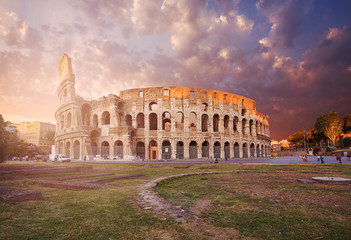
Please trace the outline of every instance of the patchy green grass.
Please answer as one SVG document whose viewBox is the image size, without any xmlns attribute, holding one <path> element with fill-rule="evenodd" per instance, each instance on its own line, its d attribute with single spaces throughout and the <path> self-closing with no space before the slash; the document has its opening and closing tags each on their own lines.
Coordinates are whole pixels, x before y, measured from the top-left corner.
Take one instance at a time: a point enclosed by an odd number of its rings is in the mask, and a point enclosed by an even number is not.
<svg viewBox="0 0 351 240">
<path fill-rule="evenodd" d="M 43 200 L 18 203 L 8 203 L 0 202 L 0 239 L 209 239 L 226 232 L 220 239 L 253 237 L 265 239 L 348 239 L 351 234 L 351 186 L 296 183 L 296 178 L 309 178 L 314 175 L 349 177 L 351 173 L 351 166 L 341 165 L 328 165 L 236 164 L 193 165 L 188 168 L 175 168 L 176 164 L 162 166 L 147 164 L 142 165 L 126 164 L 80 164 L 76 163 L 62 164 L 40 163 L 44 166 L 94 166 L 94 173 L 112 173 L 116 176 L 143 174 L 142 178 L 116 180 L 106 184 L 115 184 L 115 187 L 103 189 L 76 191 L 45 187 L 27 182 L 27 179 L 84 174 L 90 173 L 64 173 L 60 174 L 0 176 L 0 186 L 27 189 L 41 191 Z M 188 208 L 192 207 L 202 199 L 209 199 L 212 205 L 202 213 L 203 221 L 201 226 L 177 223 L 172 220 L 162 220 L 154 216 L 152 212 L 140 209 L 135 202 L 133 196 L 136 186 L 149 180 L 160 177 L 184 173 L 201 172 L 214 172 L 210 174 L 171 179 L 158 184 L 157 190 L 162 196 L 178 205 Z M 216 169 L 200 169 L 207 166 L 216 166 Z M 229 235 L 238 229 L 240 235 Z M 103 176 L 88 179 L 104 178 Z M 7 166 L 3 163 L 0 167 Z"/>
</svg>

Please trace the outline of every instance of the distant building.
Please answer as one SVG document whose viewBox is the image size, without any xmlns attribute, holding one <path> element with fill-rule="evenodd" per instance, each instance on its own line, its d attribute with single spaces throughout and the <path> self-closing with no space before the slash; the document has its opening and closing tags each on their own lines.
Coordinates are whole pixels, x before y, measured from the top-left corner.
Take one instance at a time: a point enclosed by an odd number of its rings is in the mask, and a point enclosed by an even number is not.
<svg viewBox="0 0 351 240">
<path fill-rule="evenodd" d="M 23 122 L 16 125 L 18 133 L 18 135 L 20 139 L 25 141 L 25 142 L 33 144 L 40 147 L 44 150 L 48 152 L 50 151 L 51 147 L 51 145 L 54 145 L 54 136 L 56 128 L 56 125 L 49 123 L 48 123 L 36 121 L 31 123 L 27 122 Z"/>
</svg>

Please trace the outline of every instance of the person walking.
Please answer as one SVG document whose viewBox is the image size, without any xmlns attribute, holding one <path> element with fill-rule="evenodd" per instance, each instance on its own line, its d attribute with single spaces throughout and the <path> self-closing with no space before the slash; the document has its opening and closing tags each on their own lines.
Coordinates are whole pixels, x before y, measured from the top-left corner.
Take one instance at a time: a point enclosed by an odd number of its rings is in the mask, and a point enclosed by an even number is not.
<svg viewBox="0 0 351 240">
<path fill-rule="evenodd" d="M 320 156 L 321 164 L 324 164 L 324 160 L 323 156 Z"/>
</svg>

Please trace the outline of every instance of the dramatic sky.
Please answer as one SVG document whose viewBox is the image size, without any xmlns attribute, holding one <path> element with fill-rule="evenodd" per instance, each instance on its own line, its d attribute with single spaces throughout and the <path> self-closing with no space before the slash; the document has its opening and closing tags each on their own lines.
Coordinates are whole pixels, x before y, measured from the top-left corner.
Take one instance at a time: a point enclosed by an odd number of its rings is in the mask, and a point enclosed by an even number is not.
<svg viewBox="0 0 351 240">
<path fill-rule="evenodd" d="M 351 0 L 331 0 L 232 0 L 83 0 L 0 0 L 0 112 L 6 121 L 18 122 L 39 120 L 55 123 L 54 113 L 58 105 L 56 92 L 59 82 L 58 64 L 63 53 L 67 53 L 73 60 L 73 70 L 76 75 L 76 93 L 89 100 L 130 88 L 161 86 L 183 86 L 221 90 L 245 96 L 255 100 L 258 112 L 269 115 L 271 127 L 271 138 L 280 140 L 303 128 L 309 129 L 319 115 L 337 110 L 339 117 L 351 112 Z"/>
</svg>

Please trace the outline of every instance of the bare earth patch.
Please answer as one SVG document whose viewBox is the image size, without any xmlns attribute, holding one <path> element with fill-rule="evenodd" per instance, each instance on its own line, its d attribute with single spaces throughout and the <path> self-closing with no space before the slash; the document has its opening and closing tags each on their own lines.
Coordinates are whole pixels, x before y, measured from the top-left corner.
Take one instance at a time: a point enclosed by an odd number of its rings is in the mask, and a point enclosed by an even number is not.
<svg viewBox="0 0 351 240">
<path fill-rule="evenodd" d="M 1 187 L 0 190 L 0 201 L 11 202 L 19 202 L 35 200 L 40 200 L 42 199 L 42 195 L 41 192 L 37 191 L 20 189 L 11 188 L 7 188 Z"/>
</svg>

